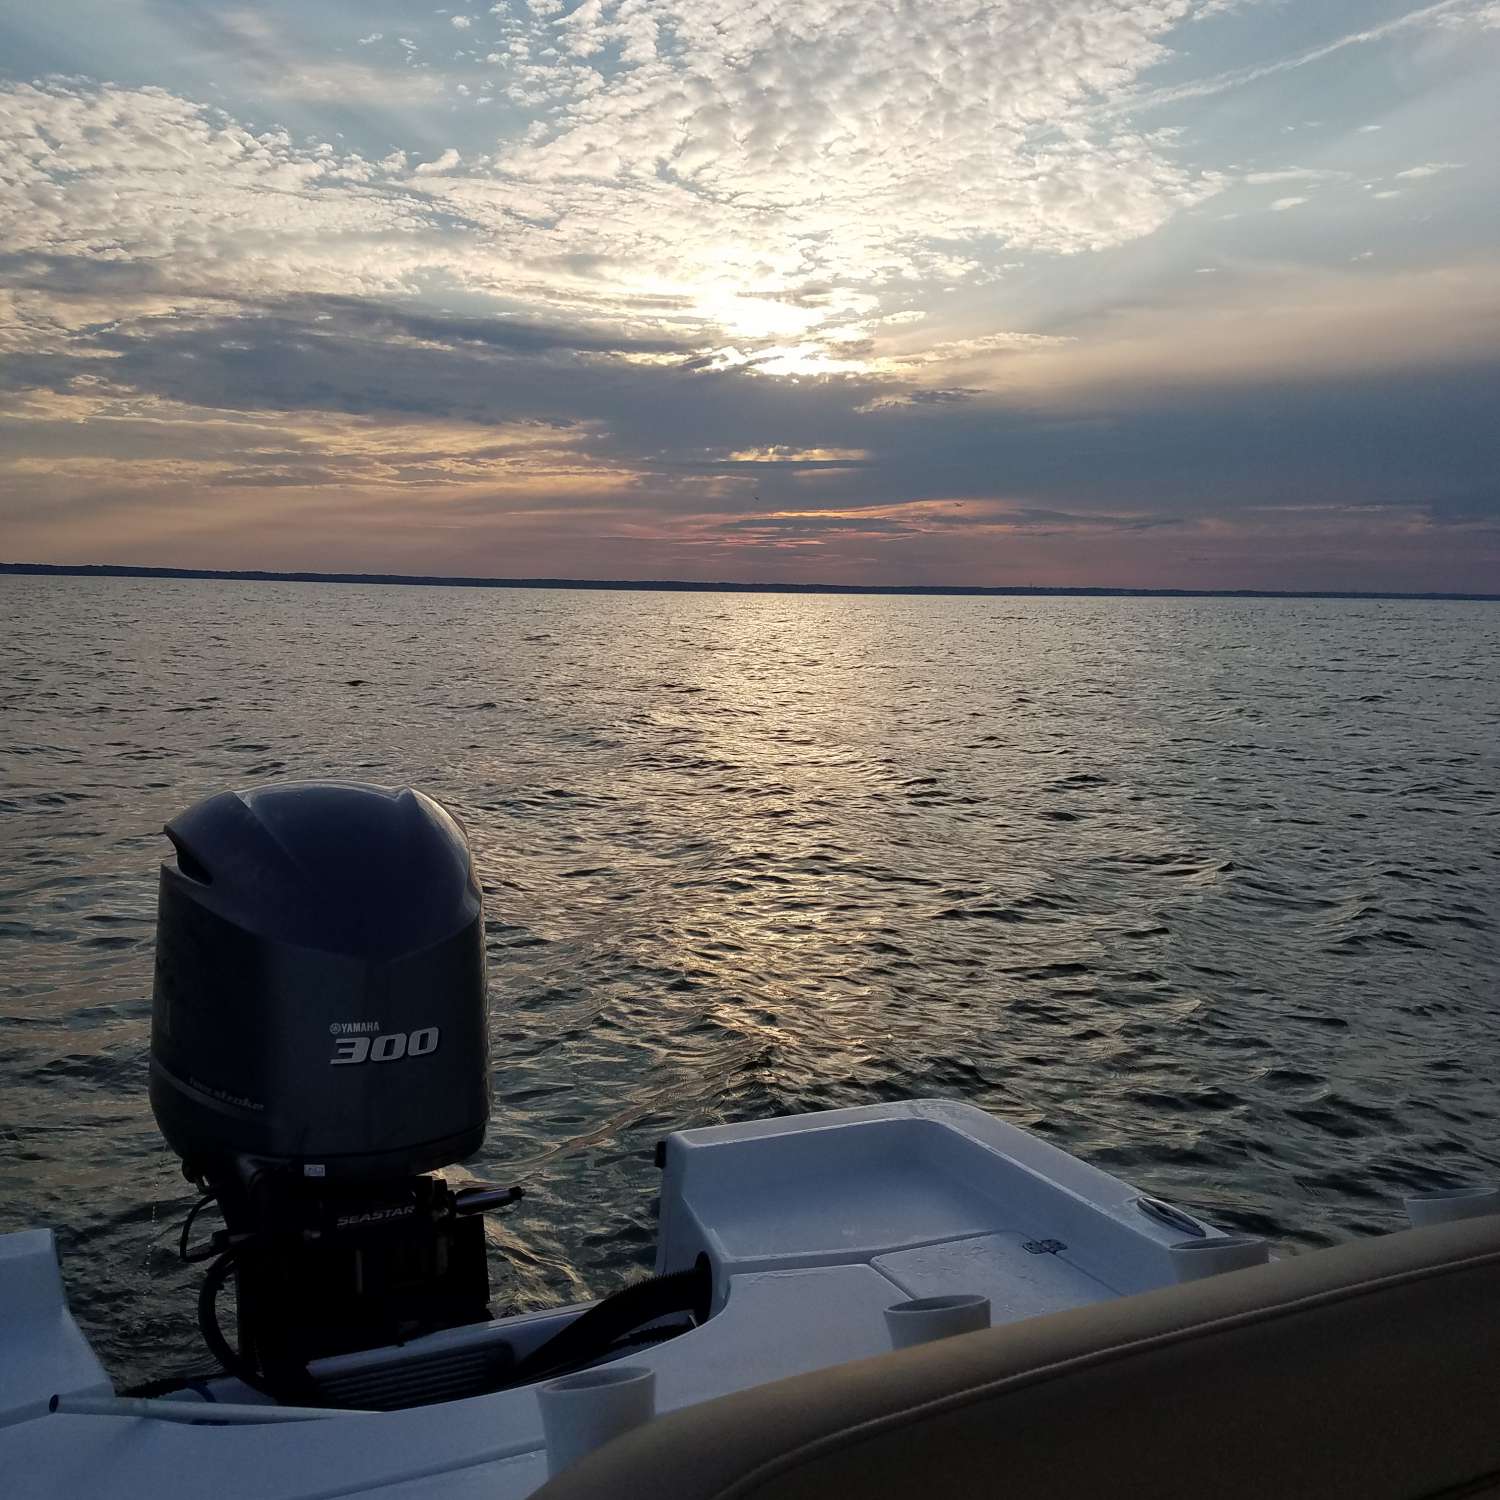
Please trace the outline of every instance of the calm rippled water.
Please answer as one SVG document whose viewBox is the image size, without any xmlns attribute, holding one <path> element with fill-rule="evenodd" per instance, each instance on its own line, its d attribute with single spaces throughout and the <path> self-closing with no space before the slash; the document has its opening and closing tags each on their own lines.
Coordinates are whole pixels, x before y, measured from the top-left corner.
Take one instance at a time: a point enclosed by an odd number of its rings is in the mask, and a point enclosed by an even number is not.
<svg viewBox="0 0 1500 1500">
<path fill-rule="evenodd" d="M 197 1274 L 176 1264 L 174 1229 L 191 1196 L 153 1125 L 145 1093 L 155 889 L 163 820 L 209 792 L 277 778 L 334 776 L 422 786 L 466 821 L 487 890 L 496 1106 L 477 1175 L 526 1181 L 531 1196 L 492 1231 L 498 1307 L 532 1306 L 608 1291 L 652 1253 L 653 1142 L 670 1127 L 930 1094 L 969 1099 L 1210 1218 L 1303 1246 L 1395 1226 L 1402 1192 L 1500 1172 L 1500 817 L 1500 608 L 1487 604 L 745 596 L 508 591 L 0 577 L 0 1228 L 55 1225 L 76 1312 L 122 1380 L 205 1363 L 191 1311 Z"/>
</svg>

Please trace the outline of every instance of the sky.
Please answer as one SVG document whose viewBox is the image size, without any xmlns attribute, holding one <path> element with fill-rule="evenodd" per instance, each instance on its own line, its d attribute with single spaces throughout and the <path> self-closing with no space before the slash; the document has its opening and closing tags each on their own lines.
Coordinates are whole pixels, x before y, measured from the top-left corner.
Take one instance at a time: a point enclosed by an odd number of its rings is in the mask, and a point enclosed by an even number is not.
<svg viewBox="0 0 1500 1500">
<path fill-rule="evenodd" d="M 442 9 L 400 0 L 55 0 L 0 11 L 0 560 L 502 576 L 913 584 L 1500 591 L 1500 0 L 510 0 Z"/>
</svg>

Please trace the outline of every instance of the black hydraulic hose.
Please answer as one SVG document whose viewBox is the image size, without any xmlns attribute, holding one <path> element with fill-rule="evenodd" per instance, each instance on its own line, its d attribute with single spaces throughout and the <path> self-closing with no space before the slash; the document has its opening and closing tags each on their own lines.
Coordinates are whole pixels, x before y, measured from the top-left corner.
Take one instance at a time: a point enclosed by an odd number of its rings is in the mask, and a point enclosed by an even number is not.
<svg viewBox="0 0 1500 1500">
<path fill-rule="evenodd" d="M 193 1263 L 211 1258 L 214 1252 L 214 1247 L 211 1239 L 204 1248 L 190 1251 L 188 1245 L 189 1236 L 193 1225 L 202 1210 L 217 1201 L 217 1190 L 210 1190 L 203 1195 L 189 1212 L 181 1230 L 179 1244 L 179 1257 L 185 1263 Z"/>
<path fill-rule="evenodd" d="M 219 1369 L 190 1372 L 155 1378 L 120 1390 L 118 1395 L 129 1398 L 154 1398 L 188 1389 L 202 1389 L 207 1383 L 225 1376 L 229 1372 Z"/>
<path fill-rule="evenodd" d="M 528 1383 L 559 1369 L 579 1365 L 608 1351 L 620 1339 L 647 1324 L 674 1313 L 691 1312 L 700 1324 L 707 1318 L 712 1295 L 712 1272 L 706 1256 L 700 1256 L 693 1269 L 647 1279 L 629 1286 L 600 1301 L 518 1362 L 508 1376 L 508 1385 Z"/>
<path fill-rule="evenodd" d="M 224 1335 L 218 1321 L 216 1304 L 218 1295 L 234 1268 L 235 1252 L 231 1249 L 220 1255 L 206 1273 L 198 1298 L 198 1317 L 201 1334 L 214 1357 L 218 1359 L 225 1370 L 251 1388 L 274 1399 L 280 1399 L 279 1394 L 240 1352 L 232 1346 Z"/>
</svg>

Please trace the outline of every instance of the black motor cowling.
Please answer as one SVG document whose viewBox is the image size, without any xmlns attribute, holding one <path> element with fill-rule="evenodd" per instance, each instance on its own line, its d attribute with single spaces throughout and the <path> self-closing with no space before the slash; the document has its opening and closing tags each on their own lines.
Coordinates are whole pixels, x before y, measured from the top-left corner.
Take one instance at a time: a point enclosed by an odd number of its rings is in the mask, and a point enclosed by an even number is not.
<svg viewBox="0 0 1500 1500">
<path fill-rule="evenodd" d="M 490 1107 L 482 903 L 463 830 L 437 803 L 417 792 L 354 784 L 305 782 L 223 793 L 199 803 L 165 826 L 178 858 L 161 868 L 152 1033 L 150 1101 L 166 1140 L 193 1170 L 244 1155 L 330 1181 L 373 1180 L 429 1170 L 470 1156 L 482 1143 Z"/>
<path fill-rule="evenodd" d="M 225 1215 L 206 1294 L 205 1337 L 242 1377 L 283 1394 L 303 1383 L 308 1360 L 392 1342 L 487 1317 L 488 1283 L 481 1214 L 496 1202 L 495 1192 L 454 1193 L 440 1180 L 420 1175 L 470 1156 L 483 1142 L 490 1104 L 482 900 L 463 830 L 443 808 L 419 792 L 348 783 L 304 781 L 220 794 L 199 803 L 166 825 L 177 859 L 161 867 L 149 1093 L 162 1134 Z M 239 1303 L 239 1350 L 219 1335 L 211 1301 L 232 1270 Z"/>
</svg>

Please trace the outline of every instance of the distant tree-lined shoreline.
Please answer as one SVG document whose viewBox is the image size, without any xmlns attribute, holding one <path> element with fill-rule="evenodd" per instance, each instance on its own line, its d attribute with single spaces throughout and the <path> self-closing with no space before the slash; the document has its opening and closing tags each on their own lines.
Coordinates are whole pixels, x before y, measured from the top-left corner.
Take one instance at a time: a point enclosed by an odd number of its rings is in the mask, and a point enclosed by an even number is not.
<svg viewBox="0 0 1500 1500">
<path fill-rule="evenodd" d="M 304 571 L 222 570 L 95 564 L 0 563 L 0 574 L 155 579 L 485 588 L 712 593 L 1017 597 L 1414 600 L 1500 602 L 1500 593 L 1448 592 L 1409 592 L 1366 590 L 1297 590 L 935 585 L 867 585 L 823 583 L 488 577 Z"/>
</svg>

